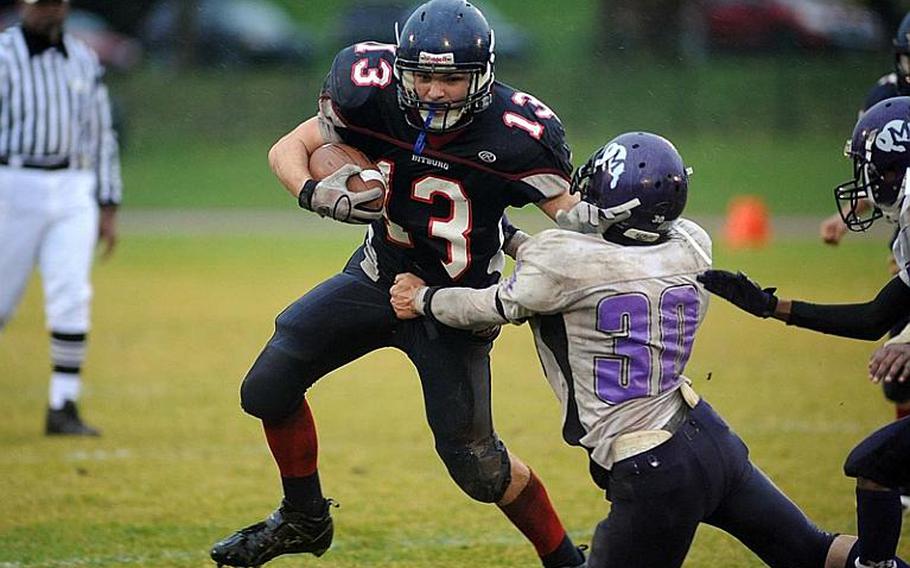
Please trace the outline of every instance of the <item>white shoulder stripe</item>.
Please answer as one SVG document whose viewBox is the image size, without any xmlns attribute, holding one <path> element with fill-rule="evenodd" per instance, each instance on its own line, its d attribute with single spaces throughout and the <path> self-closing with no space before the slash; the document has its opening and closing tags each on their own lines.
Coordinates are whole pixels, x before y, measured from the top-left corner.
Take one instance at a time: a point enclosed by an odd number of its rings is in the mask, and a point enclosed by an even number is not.
<svg viewBox="0 0 910 568">
<path fill-rule="evenodd" d="M 546 173 L 548 174 L 535 174 L 522 178 L 521 181 L 533 187 L 539 191 L 547 198 L 551 198 L 562 194 L 568 191 L 570 185 L 568 180 L 558 175 Z"/>
<path fill-rule="evenodd" d="M 681 224 L 677 223 L 675 228 L 689 243 L 696 252 L 704 261 L 708 266 L 712 266 L 712 259 L 690 234 L 680 226 Z"/>
</svg>

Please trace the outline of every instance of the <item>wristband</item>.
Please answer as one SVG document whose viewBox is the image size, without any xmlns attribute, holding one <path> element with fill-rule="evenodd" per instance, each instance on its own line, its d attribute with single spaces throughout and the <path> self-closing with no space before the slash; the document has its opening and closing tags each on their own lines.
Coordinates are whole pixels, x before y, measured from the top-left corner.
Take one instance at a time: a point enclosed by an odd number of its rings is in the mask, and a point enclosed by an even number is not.
<svg viewBox="0 0 910 568">
<path fill-rule="evenodd" d="M 319 182 L 313 179 L 308 179 L 304 183 L 298 196 L 298 205 L 302 208 L 309 210 L 312 210 L 312 197 L 316 187 Z"/>
<path fill-rule="evenodd" d="M 422 304 L 421 308 L 424 316 L 430 321 L 437 324 L 438 322 L 432 312 L 431 304 L 433 296 L 443 287 L 439 286 L 424 287 L 425 292 L 423 293 L 421 298 Z"/>
</svg>

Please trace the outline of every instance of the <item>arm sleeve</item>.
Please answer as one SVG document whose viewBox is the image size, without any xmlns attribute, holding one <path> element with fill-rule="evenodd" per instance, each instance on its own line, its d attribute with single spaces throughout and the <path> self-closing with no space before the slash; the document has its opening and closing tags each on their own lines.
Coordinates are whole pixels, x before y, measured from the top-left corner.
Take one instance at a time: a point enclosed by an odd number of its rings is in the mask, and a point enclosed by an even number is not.
<svg viewBox="0 0 910 568">
<path fill-rule="evenodd" d="M 450 327 L 462 329 L 483 329 L 510 322 L 506 317 L 498 294 L 499 286 L 495 285 L 484 289 L 462 288 L 439 288 L 432 295 L 425 299 L 426 303 L 425 309 L 426 315 L 432 319 Z"/>
<path fill-rule="evenodd" d="M 427 316 L 448 326 L 464 329 L 482 329 L 506 323 L 520 324 L 536 314 L 557 313 L 564 305 L 566 298 L 561 279 L 542 267 L 554 264 L 547 260 L 560 253 L 561 241 L 559 237 L 563 232 L 553 230 L 533 237 L 520 247 L 514 270 L 511 276 L 495 285 L 484 289 L 460 288 L 444 288 L 432 289 L 424 299 L 424 310 Z"/>
<path fill-rule="evenodd" d="M 910 313 L 910 288 L 898 278 L 894 278 L 884 286 L 873 300 L 865 303 L 833 305 L 817 304 L 798 301 L 793 301 L 788 324 L 833 335 L 858 339 L 873 340 L 880 338 L 904 316 Z"/>
<path fill-rule="evenodd" d="M 120 168 L 119 145 L 116 132 L 113 127 L 111 105 L 108 90 L 102 80 L 103 70 L 99 67 L 96 80 L 91 121 L 92 136 L 90 138 L 92 144 L 91 153 L 93 155 L 97 178 L 97 199 L 100 205 L 117 205 L 121 202 L 122 184 Z"/>
</svg>

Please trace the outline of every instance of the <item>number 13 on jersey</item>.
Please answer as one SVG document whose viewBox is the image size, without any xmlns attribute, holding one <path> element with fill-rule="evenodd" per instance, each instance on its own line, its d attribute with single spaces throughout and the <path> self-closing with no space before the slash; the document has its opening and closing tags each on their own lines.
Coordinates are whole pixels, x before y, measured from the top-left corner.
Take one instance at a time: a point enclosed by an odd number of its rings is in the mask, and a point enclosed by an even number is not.
<svg viewBox="0 0 910 568">
<path fill-rule="evenodd" d="M 446 271 L 452 279 L 456 280 L 467 271 L 471 264 L 470 239 L 473 218 L 471 202 L 460 181 L 434 176 L 425 176 L 418 179 L 412 184 L 409 197 L 415 201 L 432 204 L 435 197 L 441 197 L 449 202 L 449 215 L 445 217 L 429 217 L 427 234 L 431 237 L 446 241 L 447 257 L 442 263 Z M 405 229 L 389 219 L 386 209 L 385 220 L 388 237 L 391 242 L 400 246 L 409 248 L 414 246 L 411 236 Z M 381 170 L 387 179 L 388 187 L 392 187 L 393 165 L 389 162 L 384 160 L 377 163 L 377 167 Z"/>
</svg>

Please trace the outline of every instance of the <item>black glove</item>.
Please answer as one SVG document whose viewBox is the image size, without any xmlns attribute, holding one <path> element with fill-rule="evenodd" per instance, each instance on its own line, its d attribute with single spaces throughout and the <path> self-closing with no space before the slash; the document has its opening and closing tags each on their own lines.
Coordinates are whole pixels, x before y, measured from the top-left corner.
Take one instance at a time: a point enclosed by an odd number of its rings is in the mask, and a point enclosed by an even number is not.
<svg viewBox="0 0 910 568">
<path fill-rule="evenodd" d="M 778 303 L 778 299 L 775 294 L 776 288 L 763 288 L 741 272 L 733 273 L 723 270 L 716 270 L 712 269 L 698 275 L 697 280 L 702 283 L 708 291 L 725 299 L 741 309 L 761 318 L 766 318 L 773 315 Z"/>
</svg>

